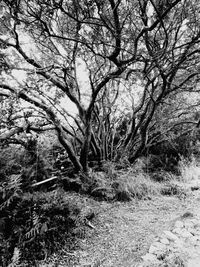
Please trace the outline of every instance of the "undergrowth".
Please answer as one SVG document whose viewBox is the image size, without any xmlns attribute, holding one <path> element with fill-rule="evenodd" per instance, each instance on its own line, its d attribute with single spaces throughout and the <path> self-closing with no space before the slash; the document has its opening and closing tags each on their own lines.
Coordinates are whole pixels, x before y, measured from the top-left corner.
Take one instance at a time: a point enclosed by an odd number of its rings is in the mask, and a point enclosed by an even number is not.
<svg viewBox="0 0 200 267">
<path fill-rule="evenodd" d="M 159 194 L 160 190 L 158 185 L 150 179 L 150 177 L 146 174 L 142 172 L 140 173 L 135 172 L 135 171 L 131 169 L 125 173 L 120 175 L 112 185 L 115 188 L 116 192 L 116 199 L 119 200 L 131 200 L 132 198 L 141 199 L 146 199 L 150 198 L 150 196 L 154 195 Z"/>
<path fill-rule="evenodd" d="M 83 202 L 86 197 L 84 194 L 90 195 L 97 200 L 116 201 L 130 201 L 133 199 L 149 199 L 156 195 L 175 195 L 179 197 L 185 196 L 185 189 L 181 186 L 181 182 L 199 179 L 200 175 L 200 165 L 194 157 L 188 160 L 182 158 L 177 168 L 179 175 L 159 168 L 155 169 L 155 164 L 148 169 L 148 160 L 144 158 L 138 159 L 135 163 L 131 165 L 125 160 L 117 163 L 108 161 L 104 163 L 101 171 L 93 171 L 92 168 L 88 174 L 76 174 L 72 179 L 60 172 L 65 190 L 60 187 L 53 187 L 53 190 L 46 187 L 44 191 L 34 191 L 30 184 L 36 181 L 40 181 L 47 178 L 51 170 L 50 166 L 53 165 L 54 159 L 47 151 L 40 156 L 28 157 L 23 162 L 23 157 L 24 151 L 15 151 L 15 157 L 9 157 L 11 150 L 7 149 L 1 156 L 0 165 L 0 173 L 2 176 L 2 180 L 0 184 L 0 266 L 4 267 L 19 266 L 23 263 L 23 266 L 36 266 L 37 262 L 44 260 L 58 251 L 61 251 L 63 247 L 71 249 L 75 247 L 77 238 L 84 237 L 86 224 L 88 213 L 83 213 Z M 69 192 L 75 190 L 77 193 Z"/>
<path fill-rule="evenodd" d="M 50 192 L 33 192 L 23 193 L 18 190 L 11 192 L 13 189 L 11 185 L 8 191 L 8 187 L 6 192 L 1 186 L 1 212 L 0 223 L 1 227 L 0 234 L 0 266 L 18 266 L 16 265 L 11 265 L 15 262 L 23 262 L 24 266 L 35 266 L 35 261 L 43 260 L 49 255 L 65 246 L 70 249 L 74 247 L 76 237 L 84 237 L 86 214 L 83 215 L 81 210 L 83 205 L 81 199 L 76 195 L 71 194 L 64 192 L 61 188 Z M 16 184 L 20 182 L 17 179 Z"/>
<path fill-rule="evenodd" d="M 198 159 L 196 157 L 192 156 L 189 158 L 182 158 L 180 162 L 179 160 L 179 166 L 180 176 L 183 181 L 187 181 L 198 180 L 200 179 L 200 163 Z"/>
<path fill-rule="evenodd" d="M 89 181 L 91 181 L 87 192 L 94 197 L 99 200 L 108 200 L 129 201 L 133 199 L 149 199 L 155 195 L 173 195 L 182 196 L 185 194 L 184 189 L 179 183 L 179 177 L 172 173 L 167 172 L 159 170 L 152 173 L 148 173 L 144 168 L 144 163 L 140 160 L 134 165 L 125 169 L 118 170 L 113 162 L 107 162 L 105 168 L 104 172 L 91 172 L 90 175 Z"/>
</svg>

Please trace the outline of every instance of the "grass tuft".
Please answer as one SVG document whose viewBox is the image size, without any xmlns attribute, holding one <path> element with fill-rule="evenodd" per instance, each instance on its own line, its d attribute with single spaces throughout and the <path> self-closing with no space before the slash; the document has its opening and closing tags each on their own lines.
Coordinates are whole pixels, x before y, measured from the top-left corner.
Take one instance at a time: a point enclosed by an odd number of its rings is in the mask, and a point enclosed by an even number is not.
<svg viewBox="0 0 200 267">
<path fill-rule="evenodd" d="M 180 176 L 182 180 L 183 181 L 188 182 L 196 180 L 200 180 L 200 164 L 198 160 L 193 156 L 189 159 L 184 159 L 183 157 L 179 163 L 179 166 Z"/>
<path fill-rule="evenodd" d="M 116 198 L 119 200 L 129 200 L 133 198 L 140 199 L 147 199 L 152 195 L 156 195 L 160 193 L 160 185 L 151 180 L 149 176 L 143 172 L 136 172 L 132 169 L 131 169 L 125 173 L 120 175 L 117 179 L 112 185 L 116 192 Z"/>
</svg>

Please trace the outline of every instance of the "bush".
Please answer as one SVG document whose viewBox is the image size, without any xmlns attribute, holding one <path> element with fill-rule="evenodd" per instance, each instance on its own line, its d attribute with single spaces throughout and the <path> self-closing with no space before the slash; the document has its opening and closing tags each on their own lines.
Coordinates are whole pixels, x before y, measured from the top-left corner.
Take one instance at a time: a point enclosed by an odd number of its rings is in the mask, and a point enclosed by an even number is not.
<svg viewBox="0 0 200 267">
<path fill-rule="evenodd" d="M 129 171 L 124 174 L 121 174 L 112 185 L 115 190 L 115 196 L 117 200 L 128 201 L 132 199 L 132 198 L 141 199 L 146 199 L 153 195 L 159 194 L 160 190 L 159 185 L 152 181 L 149 176 L 145 173 L 141 171 L 140 173 L 135 171 L 134 169 L 130 169 Z"/>
<path fill-rule="evenodd" d="M 1 227 L 0 236 L 0 254 L 3 255 L 0 259 L 0 266 L 7 266 L 11 259 L 18 252 L 21 261 L 31 266 L 35 261 L 42 260 L 47 256 L 58 250 L 65 245 L 69 247 L 73 246 L 73 241 L 76 236 L 84 234 L 84 223 L 86 214 L 82 217 L 81 208 L 81 201 L 77 200 L 77 195 L 67 194 L 63 190 L 59 189 L 49 192 L 45 192 L 23 193 L 19 190 L 14 190 L 11 185 L 5 189 L 1 189 L 1 212 L 0 223 Z M 17 180 L 18 188 L 20 187 L 19 182 Z"/>
<path fill-rule="evenodd" d="M 171 196 L 175 195 L 179 197 L 180 198 L 185 198 L 187 194 L 187 192 L 185 188 L 184 188 L 180 185 L 176 183 L 171 181 L 171 182 L 166 183 L 165 182 L 161 188 L 161 191 L 160 191 L 162 195 Z"/>
<path fill-rule="evenodd" d="M 200 178 L 200 164 L 197 158 L 192 155 L 190 158 L 184 158 L 182 157 L 179 163 L 178 169 L 179 167 L 180 176 L 181 180 L 186 181 L 199 180 Z"/>
<path fill-rule="evenodd" d="M 169 133 L 168 140 L 164 141 L 161 143 L 155 144 L 149 147 L 145 152 L 147 156 L 148 167 L 149 171 L 157 171 L 162 169 L 166 171 L 175 172 L 173 173 L 179 174 L 179 162 L 184 160 L 183 158 L 190 161 L 194 154 L 197 158 L 199 156 L 200 138 L 200 133 L 199 129 L 195 129 L 191 132 L 187 132 L 185 135 L 180 133 L 186 131 L 180 127 L 174 130 L 173 132 Z"/>
<path fill-rule="evenodd" d="M 0 170 L 1 182 L 6 180 L 7 176 L 13 174 L 18 174 L 21 170 L 22 169 L 23 157 L 24 149 L 20 146 L 14 146 L 12 145 L 5 148 L 1 148 L 0 159 Z"/>
<path fill-rule="evenodd" d="M 92 171 L 87 175 L 82 174 L 80 180 L 81 178 L 82 186 L 82 192 L 89 194 L 89 195 L 94 197 L 98 200 L 106 200 L 108 201 L 113 199 L 114 197 L 114 191 L 111 185 L 112 181 L 114 178 L 116 174 L 116 172 L 112 173 L 112 172 L 107 173 L 101 172 L 94 172 Z M 114 177 L 113 175 L 114 173 Z"/>
<path fill-rule="evenodd" d="M 169 182 L 173 180 L 176 180 L 178 177 L 174 174 L 173 173 L 162 170 L 158 171 L 154 171 L 154 172 L 150 174 L 152 180 L 156 181 L 157 182 Z"/>
</svg>

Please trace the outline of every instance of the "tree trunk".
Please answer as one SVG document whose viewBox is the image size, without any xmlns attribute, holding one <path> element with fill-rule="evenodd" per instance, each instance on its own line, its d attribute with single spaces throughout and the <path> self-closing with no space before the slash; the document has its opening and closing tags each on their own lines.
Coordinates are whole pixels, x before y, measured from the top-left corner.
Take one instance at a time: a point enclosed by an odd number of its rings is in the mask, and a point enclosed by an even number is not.
<svg viewBox="0 0 200 267">
<path fill-rule="evenodd" d="M 86 122 L 85 134 L 85 138 L 82 149 L 81 150 L 80 158 L 80 162 L 82 166 L 83 171 L 87 173 L 88 171 L 88 156 L 90 147 L 91 137 L 91 120 L 88 118 Z"/>
<path fill-rule="evenodd" d="M 96 136 L 95 136 L 93 131 L 92 130 L 91 137 L 91 142 L 93 145 L 96 152 L 96 156 L 99 163 L 100 163 L 101 159 L 102 159 L 101 150 L 101 149 L 98 144 L 96 138 Z"/>
<path fill-rule="evenodd" d="M 132 156 L 129 157 L 129 161 L 131 164 L 134 163 L 135 160 L 140 156 L 141 156 L 143 151 L 146 146 L 147 134 L 147 128 L 143 129 L 142 128 L 141 135 L 141 143 L 139 147 Z"/>
<path fill-rule="evenodd" d="M 65 134 L 62 128 L 62 127 L 57 125 L 56 128 L 57 135 L 60 142 L 65 149 L 69 157 L 69 158 L 74 166 L 76 172 L 78 172 L 82 170 L 82 167 L 80 162 L 76 156 L 74 151 L 73 150 L 73 149 L 70 144 L 66 139 L 64 136 Z"/>
</svg>

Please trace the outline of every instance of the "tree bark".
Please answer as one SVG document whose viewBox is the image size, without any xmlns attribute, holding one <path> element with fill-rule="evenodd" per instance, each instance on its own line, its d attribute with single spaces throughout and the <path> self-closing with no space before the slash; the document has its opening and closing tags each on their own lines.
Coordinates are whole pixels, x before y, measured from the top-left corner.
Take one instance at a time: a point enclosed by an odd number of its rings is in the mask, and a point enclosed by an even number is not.
<svg viewBox="0 0 200 267">
<path fill-rule="evenodd" d="M 65 149 L 69 157 L 69 158 L 74 166 L 76 172 L 78 172 L 82 170 L 83 169 L 81 164 L 77 157 L 76 156 L 70 144 L 66 139 L 64 136 L 64 134 L 65 134 L 63 129 L 62 128 L 62 127 L 57 125 L 56 127 L 56 131 L 57 133 L 58 139 L 62 145 Z"/>
<path fill-rule="evenodd" d="M 85 138 L 82 149 L 81 150 L 80 159 L 80 163 L 82 167 L 83 171 L 87 173 L 88 171 L 88 156 L 90 147 L 91 139 L 91 122 L 90 118 L 87 118 L 85 129 Z"/>
</svg>

